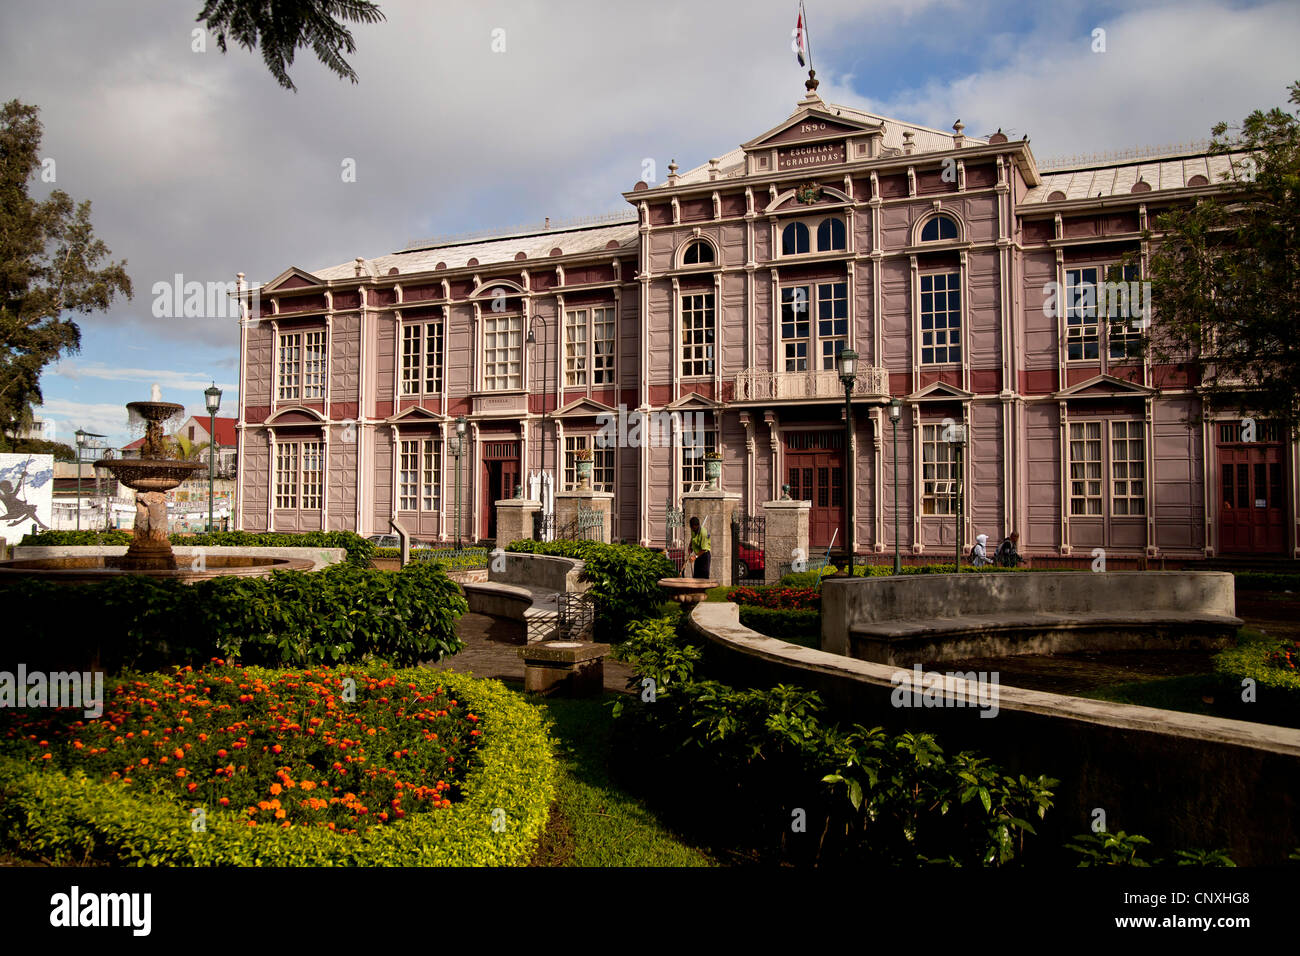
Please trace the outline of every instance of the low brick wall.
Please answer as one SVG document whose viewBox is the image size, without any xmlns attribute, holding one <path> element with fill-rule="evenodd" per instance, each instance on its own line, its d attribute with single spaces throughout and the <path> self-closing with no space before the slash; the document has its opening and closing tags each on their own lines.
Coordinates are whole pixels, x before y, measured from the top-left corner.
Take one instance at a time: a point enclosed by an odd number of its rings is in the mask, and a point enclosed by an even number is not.
<svg viewBox="0 0 1300 956">
<path fill-rule="evenodd" d="M 765 637 L 739 624 L 738 607 L 728 602 L 705 602 L 694 608 L 689 625 L 707 640 L 706 659 L 709 676 L 743 687 L 770 687 L 783 682 L 816 690 L 835 718 L 891 731 L 934 732 L 947 752 L 969 749 L 989 756 L 1010 773 L 1057 777 L 1055 806 L 1036 827 L 1046 842 L 1056 845 L 1091 828 L 1094 808 L 1105 810 L 1108 829 L 1140 833 L 1153 841 L 1156 854 L 1169 857 L 1176 848 L 1226 848 L 1239 865 L 1283 864 L 1300 841 L 1300 730 L 1071 697 L 999 685 L 996 717 L 984 719 L 977 707 L 896 707 L 895 699 L 910 700 L 893 678 L 911 674 L 896 667 L 862 661 Z"/>
</svg>

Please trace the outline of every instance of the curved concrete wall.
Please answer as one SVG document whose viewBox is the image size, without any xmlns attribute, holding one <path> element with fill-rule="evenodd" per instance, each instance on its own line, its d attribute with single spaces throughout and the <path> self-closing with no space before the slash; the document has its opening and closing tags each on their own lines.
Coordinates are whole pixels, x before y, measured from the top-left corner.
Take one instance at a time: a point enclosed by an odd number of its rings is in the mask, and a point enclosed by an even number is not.
<svg viewBox="0 0 1300 956">
<path fill-rule="evenodd" d="M 1078 650 L 1165 649 L 1190 645 L 1223 646 L 1242 623 L 1235 615 L 1234 576 L 1225 572 L 1068 572 L 980 573 L 843 579 L 829 578 L 822 583 L 822 650 L 892 664 Z"/>
<path fill-rule="evenodd" d="M 316 571 L 328 565 L 343 563 L 348 556 L 344 548 L 290 547 L 204 546 L 174 546 L 173 551 L 179 561 L 192 559 L 196 553 L 215 556 L 274 557 L 307 560 L 312 562 L 312 571 Z M 14 548 L 14 559 L 24 559 L 87 556 L 121 556 L 126 554 L 128 546 L 18 546 Z"/>
<path fill-rule="evenodd" d="M 708 641 L 709 675 L 738 686 L 767 687 L 789 682 L 816 690 L 836 718 L 889 729 L 935 733 L 947 752 L 968 749 L 989 755 L 1008 772 L 1057 777 L 1055 806 L 1037 829 L 1049 846 L 1090 830 L 1095 808 L 1105 810 L 1108 829 L 1140 833 L 1153 840 L 1155 855 L 1171 856 L 1174 849 L 1227 847 L 1238 864 L 1281 864 L 1300 841 L 1300 730 L 998 686 L 995 719 L 984 719 L 985 710 L 953 705 L 968 683 L 958 678 L 937 695 L 947 706 L 911 706 L 914 672 L 799 646 L 761 635 L 739 624 L 738 606 L 727 602 L 699 603 L 690 617 L 691 627 Z"/>
<path fill-rule="evenodd" d="M 581 560 L 539 554 L 504 552 L 489 557 L 489 582 L 544 588 L 562 592 L 582 592 L 588 588 L 588 582 L 578 580 L 586 564 Z M 502 559 L 504 559 L 504 569 L 496 570 Z"/>
</svg>

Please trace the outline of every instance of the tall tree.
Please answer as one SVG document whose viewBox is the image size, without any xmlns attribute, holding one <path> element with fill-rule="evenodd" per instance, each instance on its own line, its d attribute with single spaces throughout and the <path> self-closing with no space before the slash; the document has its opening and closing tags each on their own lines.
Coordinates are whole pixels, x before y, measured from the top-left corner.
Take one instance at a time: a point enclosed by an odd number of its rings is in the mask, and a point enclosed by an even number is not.
<svg viewBox="0 0 1300 956">
<path fill-rule="evenodd" d="M 369 0 L 208 0 L 196 19 L 215 34 L 222 53 L 227 51 L 227 35 L 251 52 L 261 46 L 264 63 L 282 87 L 297 91 L 287 72 L 297 49 L 310 47 L 320 61 L 335 74 L 356 84 L 358 76 L 342 55 L 355 53 L 354 37 L 341 21 L 371 24 L 386 19 L 377 5 Z"/>
<path fill-rule="evenodd" d="M 1228 155 L 1236 188 L 1221 198 L 1205 198 L 1190 207 L 1173 210 L 1156 218 L 1156 248 L 1150 263 L 1153 308 L 1152 350 L 1160 360 L 1189 364 L 1218 407 L 1234 407 L 1242 413 L 1288 422 L 1300 436 L 1300 249 L 1297 233 L 1300 223 L 1300 116 L 1276 107 L 1268 111 L 1254 110 L 1237 129 L 1220 122 L 1213 129 L 1212 154 Z M 1300 107 L 1300 84 L 1290 85 L 1289 103 Z"/>
<path fill-rule="evenodd" d="M 39 380 L 45 366 L 63 355 L 79 351 L 81 330 L 67 313 L 89 314 L 107 309 L 118 294 L 131 297 L 132 289 L 125 262 L 107 262 L 111 251 L 92 233 L 90 201 L 77 204 L 63 191 L 55 190 L 42 202 L 29 197 L 28 190 L 41 168 L 39 153 L 42 131 L 37 108 L 12 99 L 0 111 L 0 436 L 12 436 L 23 421 L 31 421 L 31 407 L 43 401 Z"/>
</svg>

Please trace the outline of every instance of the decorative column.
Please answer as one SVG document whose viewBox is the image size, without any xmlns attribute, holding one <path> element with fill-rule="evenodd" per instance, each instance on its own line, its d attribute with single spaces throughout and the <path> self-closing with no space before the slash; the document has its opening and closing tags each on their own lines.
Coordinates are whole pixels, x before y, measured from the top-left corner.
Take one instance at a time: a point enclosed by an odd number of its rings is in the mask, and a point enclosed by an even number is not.
<svg viewBox="0 0 1300 956">
<path fill-rule="evenodd" d="M 777 584 L 781 576 L 781 565 L 787 563 L 792 564 L 801 559 L 807 561 L 809 554 L 810 500 L 787 499 L 763 502 L 763 510 L 765 518 L 765 569 L 764 584 L 769 585 Z"/>
<path fill-rule="evenodd" d="M 683 495 L 684 536 L 689 550 L 690 522 L 691 517 L 698 517 L 703 528 L 711 538 L 710 578 L 725 586 L 732 586 L 732 557 L 731 522 L 741 497 L 738 493 L 708 489 Z M 686 568 L 684 576 L 690 576 Z"/>
</svg>

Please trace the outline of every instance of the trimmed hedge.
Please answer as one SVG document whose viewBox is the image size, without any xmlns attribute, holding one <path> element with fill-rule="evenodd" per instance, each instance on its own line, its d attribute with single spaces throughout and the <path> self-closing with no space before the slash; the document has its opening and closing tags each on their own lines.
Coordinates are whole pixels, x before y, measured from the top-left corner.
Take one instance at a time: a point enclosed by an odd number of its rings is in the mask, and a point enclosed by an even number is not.
<svg viewBox="0 0 1300 956">
<path fill-rule="evenodd" d="M 839 573 L 842 569 L 829 565 L 822 569 L 786 574 L 779 581 L 780 586 L 800 588 L 816 587 L 822 578 Z M 963 564 L 961 573 L 1027 573 L 1035 571 L 1073 571 L 1086 569 L 1058 568 L 1005 567 L 995 565 L 988 565 L 976 568 Z M 954 565 L 941 564 L 903 565 L 900 572 L 905 575 L 952 574 Z M 893 575 L 893 564 L 854 565 L 853 577 L 884 577 Z"/>
<path fill-rule="evenodd" d="M 505 550 L 518 553 L 530 553 L 575 558 L 584 561 L 583 579 L 592 583 L 587 593 L 593 598 L 596 615 L 596 634 L 599 639 L 615 641 L 622 640 L 633 623 L 656 613 L 666 599 L 657 581 L 677 575 L 675 567 L 663 554 L 637 545 L 609 544 L 593 541 L 560 541 L 543 542 L 520 540 L 511 543 Z"/>
<path fill-rule="evenodd" d="M 290 547 L 313 547 L 344 548 L 347 553 L 347 563 L 362 568 L 368 567 L 377 549 L 373 543 L 351 531 L 317 531 L 298 533 L 273 533 L 233 531 L 191 534 L 174 533 L 169 537 L 173 546 Z M 20 543 L 25 546 L 129 546 L 133 539 L 133 532 L 119 529 L 101 531 L 47 531 L 32 535 L 25 535 Z"/>
<path fill-rule="evenodd" d="M 1256 702 L 1242 705 L 1252 711 L 1258 710 L 1258 719 L 1266 722 L 1281 718 L 1290 726 L 1300 719 L 1300 672 L 1277 666 L 1269 661 L 1270 656 L 1287 650 L 1296 651 L 1293 642 L 1271 638 L 1253 631 L 1243 630 L 1239 635 L 1237 646 L 1225 649 L 1214 656 L 1215 674 L 1227 683 L 1226 690 L 1238 700 L 1243 689 L 1242 680 L 1253 679 L 1256 685 Z"/>
<path fill-rule="evenodd" d="M 174 664 L 199 664 L 217 656 L 249 664 L 276 666 L 355 662 L 378 658 L 403 666 L 456 653 L 464 646 L 456 632 L 457 619 L 469 609 L 459 589 L 438 565 L 411 564 L 399 571 L 370 570 L 343 563 L 314 572 L 279 571 L 262 578 L 220 577 L 189 583 L 124 574 L 91 584 L 67 585 L 30 577 L 0 580 L 0 601 L 14 608 L 47 608 L 47 615 L 24 614 L 14 617 L 0 656 L 23 660 L 33 669 L 41 658 L 64 656 L 57 665 L 84 667 L 97 648 L 101 666 L 113 673 L 124 667 L 147 669 Z M 82 626 L 49 628 L 52 614 Z"/>
<path fill-rule="evenodd" d="M 819 645 L 821 632 L 821 613 L 816 610 L 783 609 L 741 604 L 739 608 L 739 620 L 742 625 L 769 637 L 777 638 L 815 647 Z"/>
<path fill-rule="evenodd" d="M 444 811 L 414 815 L 398 823 L 352 836 L 319 828 L 250 826 L 237 811 L 207 806 L 205 832 L 193 832 L 192 804 L 164 793 L 142 794 L 122 784 L 98 782 L 81 775 L 64 775 L 9 756 L 0 757 L 0 845 L 27 854 L 37 854 L 58 863 L 93 862 L 142 866 L 496 866 L 526 864 L 546 821 L 555 793 L 556 770 L 551 742 L 540 711 L 498 682 L 471 678 L 451 672 L 414 669 L 383 672 L 428 691 L 441 684 L 465 699 L 482 718 L 484 741 L 462 787 L 463 799 Z"/>
</svg>

